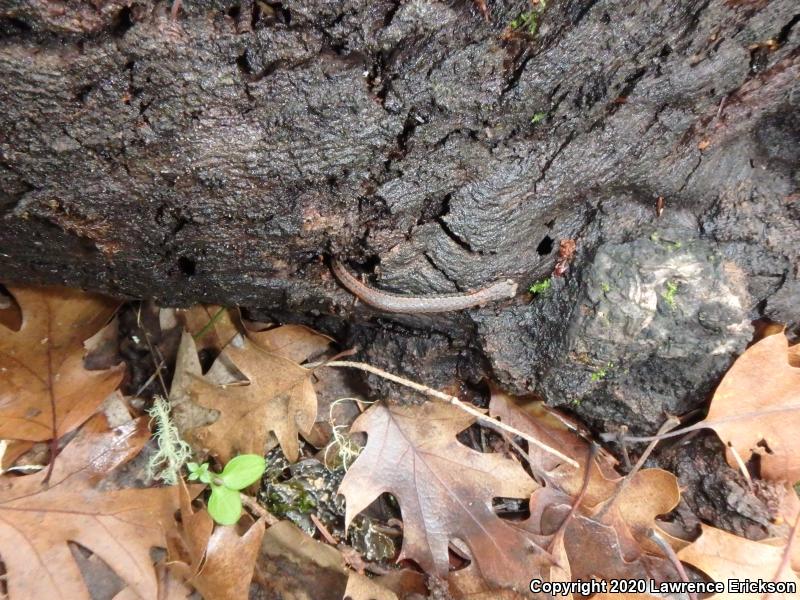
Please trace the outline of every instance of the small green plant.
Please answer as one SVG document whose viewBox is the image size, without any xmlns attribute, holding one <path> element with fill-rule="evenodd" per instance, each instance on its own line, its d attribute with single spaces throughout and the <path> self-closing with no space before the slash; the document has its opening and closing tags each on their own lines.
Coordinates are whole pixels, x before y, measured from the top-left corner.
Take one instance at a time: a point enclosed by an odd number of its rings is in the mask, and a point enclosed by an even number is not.
<svg viewBox="0 0 800 600">
<path fill-rule="evenodd" d="M 263 456 L 251 454 L 236 456 L 228 462 L 221 473 L 211 471 L 208 463 L 199 464 L 191 462 L 187 464 L 189 481 L 199 481 L 210 486 L 211 494 L 208 503 L 208 511 L 213 520 L 221 525 L 233 525 L 239 520 L 242 510 L 240 491 L 260 479 L 266 469 L 266 462 Z"/>
<path fill-rule="evenodd" d="M 600 288 L 601 286 L 601 290 L 605 293 L 607 293 L 610 291 L 611 287 L 607 282 L 602 282 Z"/>
<path fill-rule="evenodd" d="M 539 24 L 539 18 L 546 8 L 546 0 L 538 0 L 532 9 L 519 14 L 516 18 L 511 21 L 509 25 L 512 30 L 525 31 L 532 36 L 536 34 Z"/>
<path fill-rule="evenodd" d="M 543 294 L 551 288 L 551 278 L 547 278 L 539 281 L 530 286 L 529 291 L 530 293 L 535 295 L 539 294 Z"/>
<path fill-rule="evenodd" d="M 536 112 L 532 117 L 530 121 L 532 125 L 534 125 L 544 120 L 547 115 L 545 112 Z"/>
<path fill-rule="evenodd" d="M 608 371 L 614 368 L 614 363 L 609 361 L 605 367 L 601 367 L 594 371 L 591 375 L 591 382 L 597 382 L 603 380 L 608 375 Z"/>
<path fill-rule="evenodd" d="M 662 295 L 662 296 L 671 309 L 674 309 L 676 304 L 676 300 L 675 300 L 679 287 L 678 283 L 673 281 L 666 282 L 666 291 Z"/>
</svg>

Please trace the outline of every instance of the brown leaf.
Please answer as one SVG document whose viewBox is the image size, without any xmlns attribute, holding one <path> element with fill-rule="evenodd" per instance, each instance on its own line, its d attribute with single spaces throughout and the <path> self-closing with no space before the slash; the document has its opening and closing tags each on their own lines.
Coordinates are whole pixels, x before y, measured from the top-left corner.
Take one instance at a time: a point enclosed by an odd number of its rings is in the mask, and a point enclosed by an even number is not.
<svg viewBox="0 0 800 600">
<path fill-rule="evenodd" d="M 281 521 L 270 527 L 264 537 L 259 565 L 264 571 L 263 579 L 269 584 L 270 597 L 278 597 L 284 600 L 296 600 L 337 599 L 342 598 L 350 572 L 341 553 L 335 548 L 315 540 L 307 535 L 290 521 Z"/>
<path fill-rule="evenodd" d="M 746 462 L 752 454 L 760 457 L 761 476 L 770 479 L 782 479 L 793 483 L 800 480 L 800 427 L 800 367 L 790 365 L 790 358 L 798 349 L 789 347 L 787 337 L 783 333 L 767 336 L 746 350 L 732 365 L 715 392 L 706 419 L 724 442 L 734 448 Z M 727 418 L 749 414 L 753 416 L 715 425 L 712 423 Z M 763 411 L 778 407 L 787 407 L 791 410 L 769 413 Z M 728 462 L 737 469 L 736 460 L 729 450 Z"/>
<path fill-rule="evenodd" d="M 355 463 L 349 470 L 339 490 L 347 500 L 346 525 L 383 492 L 391 493 L 399 501 L 404 523 L 403 548 L 399 559 L 410 558 L 419 563 L 427 572 L 445 577 L 449 571 L 448 543 L 458 538 L 468 546 L 474 563 L 484 577 L 498 585 L 525 588 L 540 566 L 549 563 L 549 556 L 536 543 L 534 536 L 515 527 L 495 514 L 491 505 L 494 497 L 526 497 L 537 487 L 519 464 L 498 454 L 484 454 L 470 449 L 456 441 L 456 435 L 473 423 L 473 417 L 447 404 L 430 402 L 420 406 L 373 406 L 357 419 L 351 431 L 368 433 L 368 443 Z"/>
<path fill-rule="evenodd" d="M 738 579 L 791 582 L 800 587 L 800 581 L 788 562 L 784 561 L 785 547 L 751 541 L 703 524 L 701 536 L 690 545 L 678 552 L 678 558 L 698 568 L 714 580 L 729 584 L 729 580 Z M 713 596 L 714 600 L 760 600 L 764 595 L 760 593 L 722 593 Z M 770 598 L 798 598 L 797 594 L 782 595 L 776 594 Z"/>
<path fill-rule="evenodd" d="M 170 537 L 168 566 L 171 571 L 197 589 L 205 600 L 244 600 L 248 598 L 249 590 L 265 529 L 264 518 L 257 520 L 241 537 L 234 526 L 215 526 L 206 509 L 195 511 L 191 505 L 190 494 L 182 480 L 179 485 L 181 500 L 181 532 Z"/>
<path fill-rule="evenodd" d="M 549 570 L 542 569 L 542 578 L 550 581 L 572 579 L 653 578 L 657 580 L 673 579 L 676 575 L 670 564 L 661 555 L 660 549 L 648 537 L 649 530 L 657 526 L 656 517 L 672 510 L 679 500 L 679 490 L 675 476 L 657 468 L 636 472 L 618 493 L 625 480 L 613 469 L 613 460 L 604 453 L 593 459 L 587 489 L 579 496 L 584 485 L 589 444 L 572 430 L 560 416 L 546 408 L 541 402 L 521 402 L 495 390 L 489 408 L 492 415 L 574 458 L 581 466 L 577 470 L 531 445 L 529 455 L 533 471 L 546 482 L 546 487 L 536 490 L 531 499 L 530 518 L 519 525 L 540 537 L 552 536 L 547 547 L 557 560 Z M 573 504 L 580 497 L 581 501 L 576 513 L 562 526 Z"/>
<path fill-rule="evenodd" d="M 298 433 L 308 433 L 314 425 L 317 407 L 315 393 L 309 377 L 311 372 L 289 359 L 262 350 L 245 340 L 240 348 L 230 343 L 218 360 L 229 359 L 248 380 L 244 384 L 230 385 L 217 385 L 196 377 L 190 384 L 190 393 L 199 406 L 220 411 L 219 418 L 210 425 L 192 430 L 190 437 L 209 450 L 224 463 L 237 454 L 264 454 L 268 433 L 273 431 L 286 457 L 291 461 L 297 460 L 299 453 Z"/>
<path fill-rule="evenodd" d="M 215 305 L 197 305 L 187 309 L 175 309 L 175 316 L 184 323 L 186 329 L 193 337 L 197 346 L 201 349 L 212 348 L 220 352 L 239 332 L 234 320 L 231 316 L 231 310 Z"/>
<path fill-rule="evenodd" d="M 388 589 L 366 576 L 355 573 L 351 573 L 348 578 L 344 596 L 345 599 L 356 600 L 398 600 L 398 596 L 392 591 Z"/>
<path fill-rule="evenodd" d="M 247 337 L 256 345 L 262 349 L 274 354 L 284 357 L 297 363 L 301 363 L 306 360 L 325 351 L 333 340 L 330 338 L 302 325 L 285 325 L 280 327 L 261 331 L 247 330 Z"/>
<path fill-rule="evenodd" d="M 0 438 L 42 441 L 59 437 L 77 427 L 95 413 L 102 402 L 121 383 L 124 365 L 102 371 L 87 371 L 83 365 L 84 349 L 83 342 L 98 332 L 114 312 L 114 304 L 106 299 L 81 292 L 56 288 L 11 288 L 24 316 L 20 329 L 13 331 L 0 326 Z"/>
<path fill-rule="evenodd" d="M 538 476 L 546 482 L 549 487 L 554 487 L 572 496 L 576 496 L 583 486 L 587 459 L 589 452 L 589 444 L 569 427 L 562 416 L 548 408 L 540 401 L 531 401 L 523 402 L 497 390 L 492 390 L 490 405 L 490 415 L 532 436 L 549 446 L 558 450 L 578 462 L 580 468 L 576 469 L 549 453 L 542 450 L 533 444 L 529 444 L 528 454 L 532 467 Z M 620 476 L 612 469 L 616 461 L 602 449 L 592 464 L 591 477 L 587 491 L 584 496 L 584 505 L 594 506 L 611 495 L 616 486 L 615 480 Z"/>
<path fill-rule="evenodd" d="M 14 599 L 33 598 L 68 598 L 72 600 L 88 600 L 89 596 L 79 570 L 68 547 L 68 541 L 77 543 L 96 554 L 107 564 L 142 598 L 157 598 L 158 586 L 150 555 L 151 547 L 165 545 L 164 526 L 172 523 L 178 501 L 174 489 L 128 489 L 102 492 L 94 485 L 109 471 L 134 456 L 149 438 L 146 420 L 133 421 L 110 431 L 106 429 L 104 416 L 97 416 L 86 424 L 72 441 L 64 448 L 54 466 L 47 488 L 43 486 L 44 472 L 22 477 L 0 476 L 0 555 L 7 568 L 9 596 Z"/>
<path fill-rule="evenodd" d="M 528 452 L 534 471 L 547 482 L 547 489 L 561 491 L 569 497 L 576 497 L 583 486 L 586 470 L 588 443 L 565 424 L 562 418 L 539 402 L 530 402 L 523 404 L 500 392 L 493 392 L 490 404 L 490 414 L 574 458 L 580 465 L 579 469 L 573 468 L 531 444 Z M 629 529 L 632 535 L 647 547 L 656 550 L 647 539 L 647 532 L 652 527 L 657 516 L 671 511 L 677 504 L 680 498 L 677 480 L 671 473 L 658 469 L 649 469 L 636 473 L 606 511 L 608 516 L 604 522 L 618 521 L 617 525 Z M 593 461 L 589 483 L 581 503 L 588 516 L 596 515 L 601 511 L 623 481 L 622 477 L 613 470 L 614 460 L 604 452 Z"/>
</svg>

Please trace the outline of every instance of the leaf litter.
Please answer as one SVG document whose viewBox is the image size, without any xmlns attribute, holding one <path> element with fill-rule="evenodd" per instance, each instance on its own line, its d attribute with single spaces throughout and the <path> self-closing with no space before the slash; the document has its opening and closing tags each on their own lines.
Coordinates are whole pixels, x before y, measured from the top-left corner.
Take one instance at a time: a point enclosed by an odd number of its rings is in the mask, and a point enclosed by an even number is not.
<svg viewBox="0 0 800 600">
<path fill-rule="evenodd" d="M 423 392 L 437 400 L 412 406 L 373 397 L 360 417 L 348 410 L 346 420 L 332 421 L 334 399 L 318 408 L 318 391 L 327 371 L 363 363 L 331 360 L 331 339 L 300 325 L 272 326 L 243 322 L 236 313 L 215 306 L 160 312 L 155 338 L 177 332 L 173 354 L 153 358 L 158 371 L 175 362 L 168 400 L 116 398 L 120 424 L 112 429 L 99 412 L 104 399 L 121 384 L 124 366 L 107 368 L 108 358 L 97 359 L 98 370 L 85 369 L 86 340 L 98 334 L 114 312 L 114 303 L 74 291 L 12 289 L 17 306 L 1 307 L 0 333 L 3 385 L 0 420 L 4 467 L 13 466 L 34 442 L 48 441 L 59 455 L 48 472 L 0 474 L 0 564 L 5 570 L 0 588 L 12 600 L 31 597 L 89 598 L 83 568 L 76 561 L 73 542 L 108 566 L 125 586 L 114 598 L 186 598 L 192 587 L 205 598 L 247 599 L 252 585 L 297 598 L 325 589 L 336 597 L 386 599 L 445 593 L 454 598 L 525 598 L 531 578 L 564 583 L 581 579 L 724 580 L 732 576 L 796 582 L 800 553 L 795 538 L 799 501 L 783 502 L 779 513 L 792 530 L 785 539 L 751 541 L 706 525 L 695 541 L 679 539 L 663 519 L 681 497 L 675 476 L 662 470 L 637 468 L 625 476 L 613 456 L 599 447 L 581 427 L 536 401 L 514 398 L 492 388 L 488 413 L 447 400 L 447 394 Z M 763 477 L 792 484 L 800 475 L 795 448 L 800 352 L 777 331 L 747 349 L 720 383 L 705 421 L 689 429 L 711 426 L 727 444 L 731 465 L 750 461 Z M 332 478 L 323 477 L 309 487 L 335 485 L 345 501 L 330 504 L 326 522 L 315 517 L 321 496 L 305 506 L 305 528 L 322 542 L 285 521 L 278 521 L 256 499 L 256 486 L 239 492 L 247 510 L 236 525 L 215 526 L 203 505 L 208 496 L 196 487 L 155 485 L 144 463 L 161 460 L 175 474 L 189 458 L 216 460 L 218 474 L 232 458 L 244 454 L 285 456 L 290 467 L 312 459 L 327 465 L 325 453 L 363 435 L 367 441 Z M 398 537 L 399 552 L 372 559 L 364 547 L 347 545 L 335 519 L 353 536 L 365 519 Z M 134 488 L 109 482 L 108 474 L 121 468 L 137 474 Z M 463 432 L 488 425 L 478 444 Z M 159 415 L 150 425 L 161 438 L 151 438 L 145 409 Z M 201 352 L 214 357 L 206 373 L 201 366 Z M 154 561 L 153 548 L 167 548 L 167 558 Z M 370 368 L 417 389 L 431 389 Z M 113 328 L 98 336 L 113 347 Z M 163 437 L 188 453 L 171 452 Z M 316 467 L 295 471 L 315 478 Z M 128 409 L 143 416 L 125 422 Z M 389 512 L 375 512 L 378 500 Z M 335 431 L 338 443 L 327 448 Z M 498 512 L 498 505 L 518 508 Z"/>
</svg>

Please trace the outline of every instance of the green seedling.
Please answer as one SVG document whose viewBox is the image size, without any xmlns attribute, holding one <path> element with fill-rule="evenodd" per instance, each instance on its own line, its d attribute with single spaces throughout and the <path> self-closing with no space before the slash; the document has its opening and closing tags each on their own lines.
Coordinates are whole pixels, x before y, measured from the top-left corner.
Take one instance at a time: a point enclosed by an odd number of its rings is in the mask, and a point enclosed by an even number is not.
<svg viewBox="0 0 800 600">
<path fill-rule="evenodd" d="M 607 282 L 602 282 L 600 288 L 601 286 L 601 290 L 605 293 L 607 293 L 610 291 L 611 287 Z"/>
<path fill-rule="evenodd" d="M 551 279 L 548 278 L 537 282 L 530 286 L 529 291 L 530 293 L 535 295 L 544 293 L 550 289 L 551 285 Z"/>
<path fill-rule="evenodd" d="M 242 510 L 240 491 L 259 480 L 265 471 L 266 462 L 263 456 L 251 454 L 236 456 L 228 462 L 221 473 L 211 471 L 208 463 L 199 464 L 191 462 L 187 464 L 189 481 L 199 481 L 210 486 L 211 494 L 208 503 L 208 512 L 215 522 L 221 525 L 232 525 L 239 521 Z"/>
<path fill-rule="evenodd" d="M 538 30 L 539 22 L 539 18 L 546 8 L 546 4 L 545 0 L 540 0 L 535 8 L 522 13 L 510 22 L 511 29 L 522 31 L 526 31 L 529 35 L 534 36 Z"/>
<path fill-rule="evenodd" d="M 547 116 L 545 112 L 536 112 L 532 117 L 530 121 L 530 123 L 534 125 L 544 120 L 546 116 Z"/>
</svg>

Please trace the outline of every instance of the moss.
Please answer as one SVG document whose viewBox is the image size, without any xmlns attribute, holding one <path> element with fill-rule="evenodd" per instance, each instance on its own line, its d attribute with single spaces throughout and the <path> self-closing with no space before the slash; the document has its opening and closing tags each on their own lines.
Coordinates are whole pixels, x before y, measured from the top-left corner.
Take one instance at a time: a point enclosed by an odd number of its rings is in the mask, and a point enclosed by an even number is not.
<svg viewBox="0 0 800 600">
<path fill-rule="evenodd" d="M 537 33 L 539 25 L 539 19 L 546 7 L 546 0 L 538 0 L 532 9 L 521 13 L 509 23 L 509 27 L 514 30 L 523 31 L 529 35 L 533 36 Z"/>
<path fill-rule="evenodd" d="M 546 116 L 546 112 L 536 112 L 532 117 L 530 121 L 532 125 L 534 125 L 544 120 Z"/>
<path fill-rule="evenodd" d="M 529 291 L 530 293 L 535 295 L 539 294 L 543 294 L 551 288 L 551 278 L 547 278 L 539 281 L 530 286 Z"/>
<path fill-rule="evenodd" d="M 676 297 L 678 290 L 679 286 L 677 282 L 671 281 L 666 282 L 666 291 L 662 295 L 665 301 L 671 309 L 674 309 L 676 305 Z"/>
<path fill-rule="evenodd" d="M 610 370 L 614 368 L 614 362 L 608 362 L 605 366 L 597 369 L 591 374 L 591 381 L 596 382 L 600 381 L 606 378 Z"/>
</svg>

